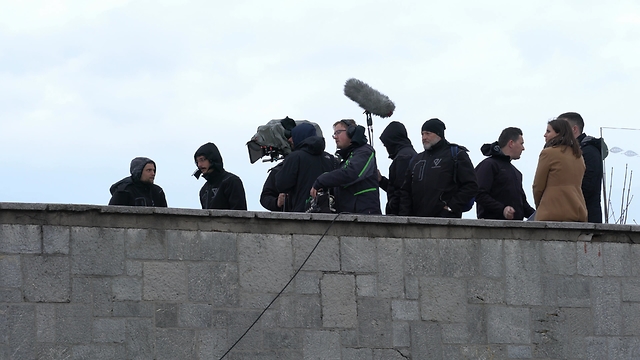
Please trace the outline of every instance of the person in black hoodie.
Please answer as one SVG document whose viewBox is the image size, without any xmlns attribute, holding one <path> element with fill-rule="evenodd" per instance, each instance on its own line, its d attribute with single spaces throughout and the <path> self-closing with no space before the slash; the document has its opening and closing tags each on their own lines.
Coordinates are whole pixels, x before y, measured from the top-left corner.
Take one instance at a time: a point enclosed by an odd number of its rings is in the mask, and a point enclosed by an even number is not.
<svg viewBox="0 0 640 360">
<path fill-rule="evenodd" d="M 167 207 L 165 195 L 161 187 L 153 183 L 155 178 L 156 170 L 156 163 L 147 157 L 136 157 L 131 161 L 130 168 L 130 172 L 131 176 L 125 178 L 117 182 L 110 187 L 110 192 L 112 195 L 108 205 L 140 206 L 155 207 Z"/>
<path fill-rule="evenodd" d="M 430 217 L 461 218 L 465 209 L 477 193 L 477 184 L 474 168 L 465 148 L 448 142 L 444 137 L 445 124 L 441 120 L 434 118 L 425 122 L 422 127 L 422 140 L 425 151 L 416 155 L 409 165 L 401 191 L 401 198 L 399 215 Z M 455 158 L 453 153 L 456 148 Z"/>
<path fill-rule="evenodd" d="M 525 149 L 522 130 L 514 127 L 508 127 L 502 131 L 498 140 L 491 144 L 484 144 L 481 148 L 482 153 L 488 157 L 478 164 L 475 170 L 478 184 L 478 193 L 476 197 L 476 210 L 478 219 L 522 220 L 531 216 L 535 211 L 526 200 L 526 196 L 522 186 L 522 174 L 510 161 L 519 159 Z"/>
<path fill-rule="evenodd" d="M 268 210 L 273 211 L 289 212 L 292 211 L 291 198 L 285 193 L 278 192 L 276 185 L 276 174 L 282 169 L 283 163 L 282 161 L 275 166 L 269 169 L 267 178 L 264 183 L 262 191 L 260 195 L 260 202 L 263 207 Z"/>
<path fill-rule="evenodd" d="M 195 162 L 198 168 L 193 174 L 198 180 L 201 174 L 207 181 L 200 190 L 200 201 L 203 209 L 218 209 L 241 210 L 247 210 L 246 198 L 243 184 L 240 178 L 234 174 L 226 171 L 223 167 L 223 160 L 219 151 L 215 144 L 210 142 L 203 145 L 195 152 L 194 157 Z"/>
<path fill-rule="evenodd" d="M 309 209 L 311 199 L 309 192 L 316 179 L 322 174 L 333 170 L 337 168 L 337 162 L 333 156 L 324 151 L 325 147 L 325 139 L 316 135 L 316 130 L 314 126 L 308 123 L 301 123 L 291 130 L 291 140 L 293 144 L 293 152 L 286 157 L 283 163 L 281 170 L 275 175 L 275 182 L 277 190 L 281 193 L 288 193 L 291 200 L 292 211 L 297 212 L 303 212 Z"/>
<path fill-rule="evenodd" d="M 400 204 L 400 189 L 405 179 L 405 174 L 410 162 L 411 158 L 417 154 L 412 145 L 407 133 L 405 126 L 401 123 L 396 121 L 392 121 L 381 134 L 380 138 L 387 151 L 392 162 L 389 168 L 389 178 L 384 177 L 379 173 L 379 182 L 380 186 L 387 194 L 387 202 L 385 210 L 385 215 L 398 215 Z"/>
<path fill-rule="evenodd" d="M 310 195 L 315 199 L 319 190 L 325 190 L 334 189 L 337 212 L 365 214 L 381 214 L 379 192 L 378 173 L 375 156 L 375 150 L 368 144 L 365 134 L 365 128 L 356 124 L 353 119 L 343 119 L 333 124 L 334 133 L 333 135 L 338 149 L 337 154 L 342 160 L 338 169 L 323 174 L 318 177 L 311 188 Z"/>
<path fill-rule="evenodd" d="M 588 215 L 588 222 L 595 223 L 602 223 L 602 212 L 601 197 L 603 170 L 603 149 L 607 148 L 602 138 L 596 138 L 587 135 L 583 132 L 584 126 L 584 121 L 580 114 L 573 112 L 568 112 L 560 115 L 557 119 L 564 119 L 570 123 L 574 136 L 579 142 L 586 168 L 581 185 L 583 194 L 586 204 Z"/>
</svg>

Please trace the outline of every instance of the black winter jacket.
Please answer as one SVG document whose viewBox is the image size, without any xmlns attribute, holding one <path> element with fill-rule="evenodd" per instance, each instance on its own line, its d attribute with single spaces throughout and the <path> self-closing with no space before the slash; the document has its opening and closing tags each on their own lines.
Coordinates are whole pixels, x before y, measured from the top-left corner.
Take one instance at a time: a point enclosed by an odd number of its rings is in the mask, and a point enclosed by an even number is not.
<svg viewBox="0 0 640 360">
<path fill-rule="evenodd" d="M 292 211 L 291 200 L 287 194 L 283 207 L 278 207 L 277 202 L 280 193 L 277 190 L 275 181 L 276 175 L 282 168 L 283 162 L 279 162 L 276 166 L 268 170 L 268 176 L 264 183 L 262 191 L 260 197 L 260 202 L 263 207 L 268 210 L 273 211 L 279 211 L 288 212 Z"/>
<path fill-rule="evenodd" d="M 375 156 L 375 150 L 369 144 L 358 145 L 353 144 L 349 148 L 337 151 L 342 159 L 339 169 L 320 175 L 316 180 L 313 186 L 316 189 L 325 189 L 334 188 L 337 211 L 341 212 L 365 214 L 381 214 L 379 194 L 378 173 Z"/>
<path fill-rule="evenodd" d="M 513 207 L 515 211 L 514 220 L 521 220 L 529 217 L 533 214 L 534 210 L 527 201 L 525 193 L 522 187 L 522 175 L 520 171 L 514 167 L 509 156 L 504 154 L 499 147 L 498 142 L 490 144 L 484 144 L 481 148 L 482 153 L 489 157 L 478 164 L 475 170 L 478 184 L 478 193 L 476 197 L 476 210 L 478 219 L 493 219 L 506 220 L 504 216 L 504 209 L 507 205 Z"/>
<path fill-rule="evenodd" d="M 247 210 L 247 207 L 244 188 L 241 180 L 238 176 L 223 169 L 221 172 L 215 172 L 203 175 L 207 181 L 200 190 L 200 201 L 203 209 L 218 209 L 241 210 Z"/>
<path fill-rule="evenodd" d="M 410 159 L 417 154 L 407 136 L 405 127 L 402 125 L 393 126 L 393 121 L 381 134 L 380 139 L 389 153 L 389 157 L 393 160 L 389 168 L 389 179 L 383 176 L 380 181 L 380 186 L 387 194 L 387 203 L 385 209 L 385 215 L 398 215 L 400 206 L 400 199 L 401 187 L 404 182 L 406 171 L 409 165 Z"/>
<path fill-rule="evenodd" d="M 603 168 L 601 151 L 602 145 L 602 140 L 594 138 L 583 133 L 576 139 L 580 142 L 582 153 L 586 168 L 583 178 L 582 185 L 582 191 L 586 204 L 588 215 L 588 222 L 595 223 L 602 223 L 601 188 L 602 182 Z"/>
<path fill-rule="evenodd" d="M 434 145 L 430 149 L 416 155 L 409 165 L 401 192 L 400 215 L 406 215 L 428 217 L 462 218 L 462 208 L 476 196 L 478 188 L 474 169 L 465 147 L 459 146 L 457 158 L 457 178 L 454 182 L 454 161 L 451 152 L 451 144 L 443 138 L 441 141 Z M 452 211 L 446 211 L 445 206 L 449 207 Z"/>
<path fill-rule="evenodd" d="M 131 176 L 129 176 L 117 182 L 110 187 L 110 192 L 112 195 L 108 205 L 140 206 L 153 207 L 168 207 L 163 189 L 159 186 L 154 184 L 149 184 L 138 181 L 134 181 Z"/>
<path fill-rule="evenodd" d="M 325 142 L 324 138 L 317 136 L 311 136 L 294 146 L 294 151 L 285 158 L 282 168 L 275 176 L 275 182 L 277 190 L 282 193 L 289 193 L 294 212 L 303 212 L 308 209 L 311 202 L 310 191 L 315 181 L 321 174 L 335 170 L 338 166 L 338 163 L 334 156 L 324 152 L 325 146 Z"/>
</svg>

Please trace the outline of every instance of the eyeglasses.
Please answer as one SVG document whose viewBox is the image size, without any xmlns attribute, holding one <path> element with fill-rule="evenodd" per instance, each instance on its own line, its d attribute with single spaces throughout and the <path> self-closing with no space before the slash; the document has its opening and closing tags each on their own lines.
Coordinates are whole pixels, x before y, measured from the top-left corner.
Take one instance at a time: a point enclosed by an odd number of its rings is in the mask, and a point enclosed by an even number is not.
<svg viewBox="0 0 640 360">
<path fill-rule="evenodd" d="M 333 136 L 334 138 L 338 136 L 341 133 L 347 131 L 345 130 L 336 130 L 335 132 L 334 130 Z"/>
</svg>

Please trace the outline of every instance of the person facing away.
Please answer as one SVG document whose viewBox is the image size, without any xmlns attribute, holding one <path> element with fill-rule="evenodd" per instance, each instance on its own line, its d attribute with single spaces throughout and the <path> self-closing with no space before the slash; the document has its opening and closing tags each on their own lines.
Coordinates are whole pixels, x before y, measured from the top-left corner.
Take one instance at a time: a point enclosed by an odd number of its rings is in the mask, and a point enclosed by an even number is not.
<svg viewBox="0 0 640 360">
<path fill-rule="evenodd" d="M 316 135 L 316 129 L 312 124 L 306 123 L 301 123 L 291 130 L 291 139 L 293 150 L 285 159 L 282 167 L 275 177 L 276 189 L 281 193 L 288 193 L 293 207 L 291 211 L 298 212 L 303 212 L 310 208 L 311 199 L 309 192 L 315 180 L 322 174 L 336 169 L 338 165 L 336 159 L 325 151 L 325 142 L 324 138 Z"/>
<path fill-rule="evenodd" d="M 223 166 L 223 160 L 217 146 L 210 142 L 203 145 L 195 152 L 194 157 L 195 162 L 198 168 L 193 174 L 198 180 L 201 174 L 207 180 L 200 191 L 200 201 L 203 209 L 218 209 L 241 210 L 247 210 L 246 198 L 243 184 L 240 178 L 234 174 L 226 171 Z"/>
<path fill-rule="evenodd" d="M 268 170 L 268 175 L 260 195 L 260 204 L 266 209 L 272 211 L 277 211 L 288 212 L 292 211 L 291 199 L 287 194 L 278 192 L 276 185 L 276 175 L 282 168 L 284 162 L 281 162 Z"/>
<path fill-rule="evenodd" d="M 311 198 L 316 198 L 318 190 L 328 191 L 332 187 L 334 191 L 337 211 L 342 212 L 364 214 L 381 214 L 379 194 L 378 173 L 375 156 L 375 151 L 372 146 L 368 145 L 364 127 L 357 125 L 353 119 L 343 119 L 333 124 L 333 137 L 336 143 L 337 153 L 341 161 L 338 169 L 320 175 L 315 181 L 310 192 Z"/>
<path fill-rule="evenodd" d="M 496 142 L 482 145 L 481 150 L 484 155 L 488 157 L 479 163 L 475 168 L 478 185 L 478 193 L 476 197 L 476 210 L 478 219 L 522 220 L 531 216 L 535 211 L 528 203 L 522 185 L 522 173 L 512 164 L 512 160 L 518 160 L 525 149 L 522 130 L 515 127 L 509 127 L 503 130 Z"/>
<path fill-rule="evenodd" d="M 583 131 L 584 127 L 584 121 L 580 114 L 573 112 L 568 112 L 560 115 L 557 119 L 562 119 L 568 121 L 571 127 L 573 135 L 577 140 L 581 149 L 586 169 L 582 181 L 581 187 L 587 208 L 588 218 L 588 222 L 595 223 L 602 223 L 601 191 L 603 172 L 603 164 L 602 147 L 605 146 L 602 139 L 586 135 Z"/>
<path fill-rule="evenodd" d="M 561 119 L 556 119 L 548 122 L 547 128 L 544 136 L 546 143 L 540 154 L 533 184 L 533 191 L 536 208 L 535 221 L 564 221 L 587 222 L 587 210 L 581 187 L 582 180 L 585 170 L 585 165 L 578 142 L 573 136 L 569 123 Z"/>
<path fill-rule="evenodd" d="M 165 195 L 162 188 L 154 183 L 156 172 L 156 165 L 154 161 L 145 157 L 135 157 L 130 164 L 130 172 L 131 176 L 126 177 L 112 185 L 109 190 L 112 195 L 108 205 L 142 206 L 151 207 L 167 207 Z"/>
<path fill-rule="evenodd" d="M 405 179 L 405 174 L 410 162 L 411 158 L 417 154 L 412 145 L 407 133 L 405 126 L 401 123 L 396 121 L 391 121 L 381 134 L 380 139 L 387 151 L 392 162 L 389 168 L 389 179 L 379 174 L 379 180 L 380 188 L 384 190 L 387 194 L 387 203 L 385 209 L 385 215 L 398 215 L 400 204 L 400 195 L 401 187 Z"/>
<path fill-rule="evenodd" d="M 430 217 L 461 218 L 464 211 L 476 195 L 478 188 L 474 168 L 465 147 L 450 143 L 446 140 L 444 135 L 445 125 L 440 119 L 434 118 L 425 122 L 422 127 L 422 141 L 425 151 L 417 154 L 409 164 L 401 190 L 401 198 L 399 215 Z"/>
</svg>

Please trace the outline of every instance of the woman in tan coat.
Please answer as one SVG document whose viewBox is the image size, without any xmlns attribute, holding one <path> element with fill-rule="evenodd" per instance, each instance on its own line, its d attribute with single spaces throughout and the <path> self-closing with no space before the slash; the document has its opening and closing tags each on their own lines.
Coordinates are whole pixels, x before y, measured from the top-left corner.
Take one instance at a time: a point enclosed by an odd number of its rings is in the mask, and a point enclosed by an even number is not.
<svg viewBox="0 0 640 360">
<path fill-rule="evenodd" d="M 585 170 L 585 165 L 578 142 L 574 138 L 568 121 L 555 119 L 548 122 L 545 138 L 546 142 L 544 149 L 540 153 L 539 160 L 533 184 L 534 199 L 536 207 L 535 221 L 564 221 L 587 222 L 587 212 L 585 202 L 581 188 L 582 180 Z"/>
</svg>

